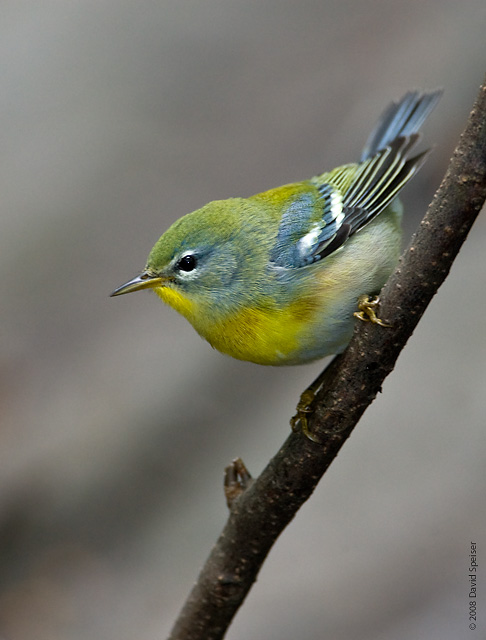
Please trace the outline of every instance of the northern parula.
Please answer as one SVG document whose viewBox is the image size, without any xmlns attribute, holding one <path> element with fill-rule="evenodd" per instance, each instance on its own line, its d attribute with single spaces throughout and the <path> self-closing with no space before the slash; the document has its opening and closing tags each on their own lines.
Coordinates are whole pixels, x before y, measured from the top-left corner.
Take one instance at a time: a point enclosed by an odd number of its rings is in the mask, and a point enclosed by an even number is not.
<svg viewBox="0 0 486 640">
<path fill-rule="evenodd" d="M 286 185 L 249 197 L 215 201 L 179 219 L 162 235 L 151 251 L 143 272 L 114 291 L 113 296 L 143 289 L 153 289 L 161 299 L 187 318 L 199 334 L 218 350 L 236 358 L 266 365 L 291 365 L 304 363 L 343 351 L 352 336 L 357 301 L 362 295 L 379 292 L 396 265 L 401 243 L 401 205 L 396 196 L 422 165 L 428 151 L 409 158 L 409 153 L 419 138 L 419 129 L 440 98 L 441 91 L 426 93 L 411 91 L 385 110 L 366 143 L 359 162 L 345 165 L 307 180 Z"/>
</svg>

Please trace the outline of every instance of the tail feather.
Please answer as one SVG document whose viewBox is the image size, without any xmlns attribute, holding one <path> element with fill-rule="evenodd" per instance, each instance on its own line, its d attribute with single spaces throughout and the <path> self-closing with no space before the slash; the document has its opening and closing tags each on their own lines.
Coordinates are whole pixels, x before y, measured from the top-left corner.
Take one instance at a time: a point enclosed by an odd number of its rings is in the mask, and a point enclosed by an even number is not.
<svg viewBox="0 0 486 640">
<path fill-rule="evenodd" d="M 398 137 L 408 137 L 418 133 L 420 128 L 439 100 L 442 94 L 442 88 L 431 92 L 409 91 L 397 102 L 393 102 L 386 108 L 369 137 L 362 152 L 360 160 L 362 162 L 375 155 L 389 145 Z"/>
</svg>

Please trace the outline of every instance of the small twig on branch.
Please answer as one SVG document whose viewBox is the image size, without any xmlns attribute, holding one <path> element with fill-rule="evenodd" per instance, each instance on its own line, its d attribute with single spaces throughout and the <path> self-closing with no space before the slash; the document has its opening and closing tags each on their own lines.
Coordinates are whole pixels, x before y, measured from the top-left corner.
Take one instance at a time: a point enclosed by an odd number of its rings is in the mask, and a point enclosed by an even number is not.
<svg viewBox="0 0 486 640">
<path fill-rule="evenodd" d="M 231 512 L 228 520 L 173 628 L 169 640 L 217 640 L 222 638 L 232 619 L 252 585 L 265 558 L 276 539 L 310 495 L 367 407 L 372 402 L 429 303 L 446 277 L 456 256 L 483 204 L 486 196 L 486 78 L 443 181 L 432 202 L 425 217 L 402 257 L 398 266 L 381 293 L 380 317 L 392 326 L 386 329 L 367 323 L 358 323 L 352 341 L 344 353 L 333 360 L 320 377 L 320 389 L 316 395 L 315 410 L 308 419 L 309 430 L 319 439 L 320 444 L 314 443 L 299 433 L 292 433 L 258 478 L 235 498 L 231 497 Z"/>
<path fill-rule="evenodd" d="M 251 475 L 247 469 L 241 458 L 236 458 L 225 468 L 224 485 L 224 491 L 228 508 L 231 508 L 234 502 L 243 492 L 247 490 L 253 481 Z"/>
</svg>

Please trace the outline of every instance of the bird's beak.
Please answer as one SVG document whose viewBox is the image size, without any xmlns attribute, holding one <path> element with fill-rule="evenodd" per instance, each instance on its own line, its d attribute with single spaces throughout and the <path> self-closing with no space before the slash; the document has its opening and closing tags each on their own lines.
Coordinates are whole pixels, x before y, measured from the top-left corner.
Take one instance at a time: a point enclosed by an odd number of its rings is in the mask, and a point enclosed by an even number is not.
<svg viewBox="0 0 486 640">
<path fill-rule="evenodd" d="M 110 297 L 116 296 L 144 289 L 155 288 L 159 286 L 163 286 L 165 279 L 162 277 L 152 275 L 146 272 L 142 272 L 142 273 L 114 290 L 110 295 Z"/>
</svg>

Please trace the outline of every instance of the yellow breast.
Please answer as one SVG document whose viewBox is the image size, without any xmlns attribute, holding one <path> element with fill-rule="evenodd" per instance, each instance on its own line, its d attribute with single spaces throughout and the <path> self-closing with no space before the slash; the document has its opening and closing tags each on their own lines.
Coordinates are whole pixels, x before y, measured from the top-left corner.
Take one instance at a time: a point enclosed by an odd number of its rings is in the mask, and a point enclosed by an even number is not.
<svg viewBox="0 0 486 640">
<path fill-rule="evenodd" d="M 160 298 L 188 319 L 200 335 L 204 338 L 216 349 L 235 358 L 265 365 L 279 365 L 299 362 L 299 338 L 316 309 L 316 300 L 309 298 L 302 298 L 282 308 L 268 302 L 264 308 L 243 308 L 235 313 L 222 315 L 215 314 L 213 309 L 211 314 L 203 312 L 197 305 L 178 292 L 168 287 L 160 287 L 155 290 Z"/>
<path fill-rule="evenodd" d="M 193 310 L 194 305 L 191 301 L 179 292 L 167 286 L 162 286 L 154 288 L 154 290 L 161 299 L 185 317 L 192 322 Z"/>
<path fill-rule="evenodd" d="M 263 309 L 251 308 L 242 309 L 237 313 L 223 319 L 215 325 L 196 328 L 208 341 L 214 348 L 235 358 L 265 365 L 272 365 L 289 364 L 293 353 L 297 354 L 299 350 L 299 336 L 306 325 L 307 320 L 313 309 L 313 305 L 302 300 L 282 308 L 274 306 Z"/>
</svg>

